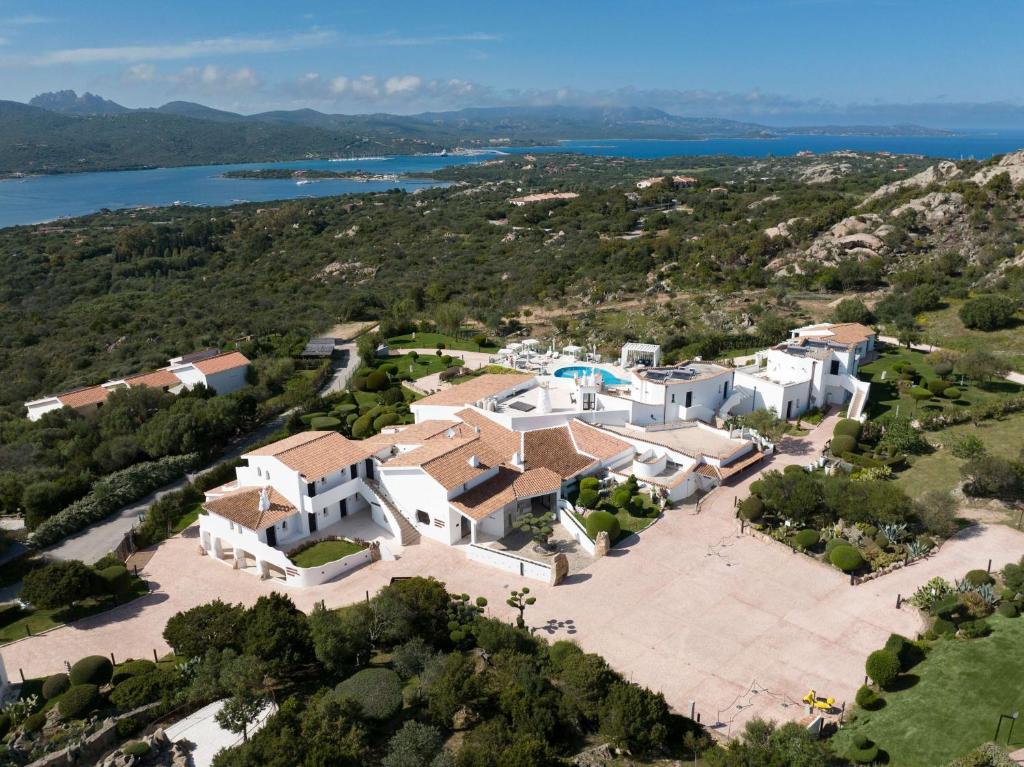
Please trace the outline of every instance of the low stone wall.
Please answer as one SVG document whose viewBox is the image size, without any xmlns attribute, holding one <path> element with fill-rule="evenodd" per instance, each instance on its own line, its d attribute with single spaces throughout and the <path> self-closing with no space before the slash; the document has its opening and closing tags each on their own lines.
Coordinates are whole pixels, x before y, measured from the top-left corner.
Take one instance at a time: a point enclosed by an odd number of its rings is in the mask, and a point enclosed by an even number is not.
<svg viewBox="0 0 1024 767">
<path fill-rule="evenodd" d="M 153 703 L 141 707 L 115 718 L 110 718 L 95 732 L 88 736 L 78 743 L 46 755 L 28 765 L 28 767 L 55 767 L 59 765 L 94 765 L 102 755 L 106 752 L 121 738 L 116 732 L 116 722 L 138 715 L 161 704 Z"/>
</svg>

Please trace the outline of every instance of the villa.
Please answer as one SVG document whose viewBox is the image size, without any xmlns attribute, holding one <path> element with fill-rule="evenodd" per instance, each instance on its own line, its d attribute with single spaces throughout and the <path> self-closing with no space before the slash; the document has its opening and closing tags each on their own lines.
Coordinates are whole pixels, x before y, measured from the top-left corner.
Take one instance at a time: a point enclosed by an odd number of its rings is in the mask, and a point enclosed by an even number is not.
<svg viewBox="0 0 1024 767">
<path fill-rule="evenodd" d="M 554 584 L 565 572 L 516 550 L 508 542 L 524 513 L 549 512 L 586 553 L 595 554 L 595 544 L 581 527 L 570 499 L 583 477 L 598 476 L 607 484 L 635 477 L 643 489 L 669 502 L 683 501 L 730 480 L 774 450 L 774 444 L 749 429 L 726 428 L 731 416 L 764 406 L 791 417 L 810 407 L 849 401 L 851 413 L 866 401 L 867 384 L 855 380 L 857 365 L 874 351 L 875 335 L 868 327 L 849 325 L 814 325 L 794 330 L 789 341 L 759 354 L 753 366 L 737 369 L 697 359 L 669 367 L 636 364 L 631 368 L 572 364 L 544 372 L 484 374 L 411 402 L 414 424 L 390 427 L 366 440 L 350 440 L 335 432 L 303 432 L 247 453 L 232 482 L 207 492 L 199 524 L 202 553 L 258 575 L 296 585 L 323 583 L 380 557 L 390 558 L 423 537 L 444 545 L 462 547 L 468 558 Z M 299 549 L 325 537 L 372 543 L 371 548 L 312 569 L 297 567 L 292 558 Z M 659 347 L 633 344 L 647 361 L 661 360 Z"/>
<path fill-rule="evenodd" d="M 244 355 L 238 352 L 222 353 L 214 348 L 170 359 L 167 366 L 152 372 L 136 374 L 123 378 L 110 380 L 98 385 L 80 388 L 25 403 L 28 420 L 37 421 L 46 413 L 68 407 L 83 415 L 94 412 L 101 407 L 111 392 L 118 389 L 146 386 L 176 394 L 201 384 L 213 390 L 220 396 L 239 390 L 245 384 L 250 362 Z"/>
</svg>

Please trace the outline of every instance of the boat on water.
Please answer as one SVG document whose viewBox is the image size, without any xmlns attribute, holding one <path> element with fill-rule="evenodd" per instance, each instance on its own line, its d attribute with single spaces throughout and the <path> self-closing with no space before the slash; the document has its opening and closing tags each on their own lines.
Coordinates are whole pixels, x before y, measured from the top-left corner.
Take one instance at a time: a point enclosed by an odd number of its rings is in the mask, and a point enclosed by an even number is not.
<svg viewBox="0 0 1024 767">
<path fill-rule="evenodd" d="M 309 179 L 301 179 L 297 181 L 296 180 L 296 185 L 299 186 L 310 184 L 315 182 Z"/>
</svg>

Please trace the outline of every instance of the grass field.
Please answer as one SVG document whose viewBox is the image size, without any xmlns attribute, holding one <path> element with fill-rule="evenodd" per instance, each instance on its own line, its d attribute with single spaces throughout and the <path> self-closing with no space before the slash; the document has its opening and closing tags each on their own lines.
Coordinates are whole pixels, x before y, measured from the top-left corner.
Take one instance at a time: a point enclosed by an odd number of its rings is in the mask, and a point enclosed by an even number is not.
<svg viewBox="0 0 1024 767">
<path fill-rule="evenodd" d="M 193 506 L 190 510 L 177 519 L 171 527 L 172 533 L 176 534 L 181 532 L 196 522 L 202 510 L 202 501 Z"/>
<path fill-rule="evenodd" d="M 934 370 L 923 353 L 902 348 L 886 347 L 877 360 L 860 368 L 859 378 L 871 382 L 870 397 L 867 410 L 869 418 L 875 418 L 898 410 L 901 415 L 913 416 L 916 412 L 925 413 L 930 409 L 939 410 L 951 405 L 964 407 L 1019 393 L 1023 387 L 1004 380 L 993 381 L 980 386 L 966 381 L 959 399 L 951 400 L 936 397 L 917 403 L 906 390 L 899 387 L 899 374 L 894 371 L 894 366 L 902 361 L 911 363 L 925 382 L 937 377 Z M 952 375 L 951 379 L 959 386 L 959 378 Z"/>
<path fill-rule="evenodd" d="M 1019 650 L 1024 642 L 1024 619 L 994 616 L 988 619 L 993 628 L 991 636 L 974 640 L 946 639 L 937 641 L 925 660 L 912 669 L 907 681 L 918 681 L 898 692 L 885 693 L 886 704 L 879 711 L 858 713 L 856 722 L 836 735 L 832 743 L 841 755 L 850 744 L 855 733 L 862 732 L 889 755 L 888 763 L 897 767 L 939 767 L 993 739 L 1000 715 L 1024 710 L 1024 665 Z M 1022 721 L 1014 731 L 1011 749 L 1024 747 L 1024 725 Z M 1008 723 L 1004 721 L 999 744 L 1006 746 Z"/>
<path fill-rule="evenodd" d="M 444 344 L 444 350 L 454 350 L 480 352 L 495 352 L 499 348 L 495 345 L 478 345 L 470 338 L 458 338 L 440 333 L 418 332 L 413 337 L 413 334 L 393 337 L 387 340 L 388 346 L 395 349 L 408 348 L 437 348 L 438 343 Z"/>
<path fill-rule="evenodd" d="M 304 568 L 317 567 L 337 560 L 349 555 L 362 551 L 365 547 L 348 541 L 340 540 L 326 540 L 318 542 L 295 555 L 292 560 L 296 566 Z"/>
<path fill-rule="evenodd" d="M 1024 370 L 1024 316 L 1017 314 L 1021 321 L 1017 326 L 993 331 L 979 331 L 965 328 L 959 318 L 958 313 L 963 300 L 949 299 L 944 308 L 937 311 L 923 313 L 920 319 L 925 341 L 930 344 L 962 351 L 966 351 L 977 348 L 982 348 L 1003 357 L 1011 369 L 1020 371 Z"/>
<path fill-rule="evenodd" d="M 1017 413 L 1000 420 L 982 421 L 977 428 L 969 423 L 926 434 L 928 441 L 937 448 L 933 453 L 910 457 L 910 467 L 896 475 L 896 481 L 910 496 L 916 498 L 929 489 L 952 490 L 960 481 L 959 469 L 963 461 L 955 457 L 949 448 L 959 437 L 969 434 L 979 438 L 991 454 L 1007 458 L 1017 458 L 1021 447 L 1021 437 L 1024 433 L 1024 413 Z"/>
</svg>

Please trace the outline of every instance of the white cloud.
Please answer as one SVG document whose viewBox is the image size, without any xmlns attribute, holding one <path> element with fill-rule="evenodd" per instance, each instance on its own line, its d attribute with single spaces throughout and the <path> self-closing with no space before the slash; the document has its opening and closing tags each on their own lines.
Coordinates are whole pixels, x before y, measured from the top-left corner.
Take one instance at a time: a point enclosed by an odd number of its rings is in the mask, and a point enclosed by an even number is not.
<svg viewBox="0 0 1024 767">
<path fill-rule="evenodd" d="M 420 77 L 409 75 L 404 76 L 390 77 L 385 81 L 385 92 L 389 95 L 408 93 L 416 91 L 421 87 L 422 82 Z"/>
<path fill-rule="evenodd" d="M 41 66 L 106 62 L 130 62 L 185 59 L 212 56 L 282 52 L 322 46 L 334 40 L 333 32 L 317 31 L 278 37 L 244 37 L 230 36 L 160 45 L 127 45 L 123 46 L 58 49 L 25 59 L 25 63 Z"/>
<path fill-rule="evenodd" d="M 393 33 L 359 36 L 349 36 L 343 38 L 343 42 L 352 45 L 371 47 L 377 46 L 386 47 L 405 47 L 441 45 L 450 43 L 471 42 L 492 42 L 500 40 L 500 36 L 491 33 L 476 32 L 464 34 L 409 36 L 397 35 Z"/>
<path fill-rule="evenodd" d="M 20 27 L 44 24 L 52 23 L 55 19 L 44 16 L 32 14 L 24 14 L 15 16 L 0 18 L 0 27 Z"/>
<path fill-rule="evenodd" d="M 123 74 L 123 78 L 126 82 L 143 83 L 154 81 L 157 77 L 156 69 L 153 64 L 145 63 L 141 63 L 130 66 Z"/>
</svg>

